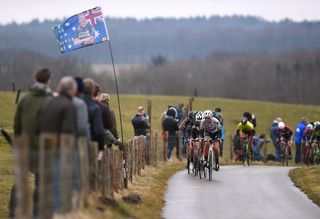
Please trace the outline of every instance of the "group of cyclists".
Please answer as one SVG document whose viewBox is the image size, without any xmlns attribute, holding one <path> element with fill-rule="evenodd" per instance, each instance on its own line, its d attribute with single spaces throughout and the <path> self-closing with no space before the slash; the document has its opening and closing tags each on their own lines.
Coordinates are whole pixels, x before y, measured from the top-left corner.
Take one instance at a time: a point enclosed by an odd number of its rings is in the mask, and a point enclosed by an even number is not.
<svg viewBox="0 0 320 219">
<path fill-rule="evenodd" d="M 183 126 L 187 157 L 187 167 L 189 172 L 192 171 L 197 175 L 201 176 L 201 171 L 203 171 L 203 175 L 206 176 L 205 169 L 208 168 L 209 177 L 209 181 L 211 177 L 210 172 L 211 174 L 212 169 L 218 171 L 219 169 L 219 151 L 222 143 L 223 125 L 223 120 L 220 108 L 216 108 L 214 112 L 210 110 L 189 112 L 188 119 L 184 122 Z"/>
<path fill-rule="evenodd" d="M 187 159 L 187 168 L 189 173 L 192 172 L 201 177 L 201 171 L 203 171 L 203 175 L 206 176 L 206 169 L 210 168 L 216 171 L 219 171 L 220 162 L 219 161 L 220 150 L 223 143 L 224 126 L 222 113 L 220 108 L 216 108 L 215 110 L 195 111 L 189 112 L 188 117 L 183 124 L 183 143 L 186 149 L 185 151 Z M 238 148 L 236 146 L 234 151 L 236 155 L 235 160 L 242 160 L 244 165 L 247 165 L 254 160 L 255 155 L 254 150 L 256 143 L 255 139 L 259 137 L 264 143 L 265 139 L 265 135 L 255 136 L 257 123 L 254 113 L 244 112 L 242 117 L 237 125 Z M 307 164 L 311 163 L 318 164 L 320 163 L 320 121 L 308 123 L 304 132 L 302 140 L 304 161 Z M 279 155 L 280 156 L 279 161 L 283 161 L 283 165 L 288 164 L 288 161 L 292 159 L 292 143 L 293 133 L 290 127 L 279 118 L 276 124 L 275 141 L 274 141 L 279 147 L 280 152 Z"/>
<path fill-rule="evenodd" d="M 320 123 L 319 121 L 315 121 L 308 124 L 303 134 L 302 142 L 303 150 L 303 162 L 308 165 L 311 164 L 320 164 Z"/>
</svg>

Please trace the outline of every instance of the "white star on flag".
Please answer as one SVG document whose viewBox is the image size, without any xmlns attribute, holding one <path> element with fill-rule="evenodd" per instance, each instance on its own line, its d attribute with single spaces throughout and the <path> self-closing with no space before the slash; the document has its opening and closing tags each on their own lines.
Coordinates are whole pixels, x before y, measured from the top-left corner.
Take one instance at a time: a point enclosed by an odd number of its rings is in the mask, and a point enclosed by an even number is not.
<svg viewBox="0 0 320 219">
<path fill-rule="evenodd" d="M 68 22 L 64 25 L 67 27 L 70 25 Z"/>
<path fill-rule="evenodd" d="M 95 38 L 98 38 L 100 34 L 96 29 L 95 32 Z"/>
</svg>

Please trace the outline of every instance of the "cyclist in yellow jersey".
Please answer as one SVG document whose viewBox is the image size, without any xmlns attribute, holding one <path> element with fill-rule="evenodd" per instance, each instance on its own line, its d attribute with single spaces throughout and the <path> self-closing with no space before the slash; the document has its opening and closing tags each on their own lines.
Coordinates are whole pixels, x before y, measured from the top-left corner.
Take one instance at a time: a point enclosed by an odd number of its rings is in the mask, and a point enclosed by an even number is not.
<svg viewBox="0 0 320 219">
<path fill-rule="evenodd" d="M 254 125 L 250 122 L 248 120 L 246 117 L 243 117 L 238 125 L 239 135 L 240 133 L 240 138 L 241 148 L 242 147 L 246 137 L 249 141 L 249 148 L 251 152 L 252 150 L 252 139 L 255 133 Z"/>
</svg>

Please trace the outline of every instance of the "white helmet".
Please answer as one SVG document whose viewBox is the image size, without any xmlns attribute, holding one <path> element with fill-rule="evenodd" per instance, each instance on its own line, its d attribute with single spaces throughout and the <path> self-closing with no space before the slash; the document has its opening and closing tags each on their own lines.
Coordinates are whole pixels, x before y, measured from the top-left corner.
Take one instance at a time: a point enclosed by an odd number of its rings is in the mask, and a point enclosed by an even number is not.
<svg viewBox="0 0 320 219">
<path fill-rule="evenodd" d="M 279 130 L 280 129 L 284 129 L 285 127 L 285 126 L 284 122 L 279 122 L 278 125 Z"/>
<path fill-rule="evenodd" d="M 206 110 L 205 112 L 204 110 L 203 117 L 204 118 L 212 118 L 213 116 L 213 114 L 211 110 Z"/>
<path fill-rule="evenodd" d="M 313 129 L 313 125 L 312 124 L 308 124 L 306 128 L 309 129 L 307 130 Z"/>
<path fill-rule="evenodd" d="M 314 123 L 314 127 L 319 126 L 320 124 L 320 122 L 319 121 L 315 121 Z"/>
<path fill-rule="evenodd" d="M 196 115 L 196 121 L 202 121 L 203 119 L 203 114 L 200 110 Z"/>
</svg>

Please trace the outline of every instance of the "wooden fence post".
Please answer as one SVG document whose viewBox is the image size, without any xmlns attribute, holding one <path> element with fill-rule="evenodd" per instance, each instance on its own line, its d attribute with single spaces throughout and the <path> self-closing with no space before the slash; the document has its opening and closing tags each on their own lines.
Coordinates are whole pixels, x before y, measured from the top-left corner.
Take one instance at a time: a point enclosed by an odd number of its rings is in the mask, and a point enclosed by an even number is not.
<svg viewBox="0 0 320 219">
<path fill-rule="evenodd" d="M 128 169 L 129 173 L 128 176 L 129 174 L 129 179 L 132 184 L 133 176 L 134 168 L 133 164 L 134 166 L 134 161 L 133 148 L 134 140 L 130 140 L 132 141 L 129 141 L 128 148 L 128 159 L 129 157 L 128 166 L 129 164 Z"/>
<path fill-rule="evenodd" d="M 158 160 L 158 137 L 157 132 L 155 132 L 153 137 L 154 141 L 153 139 L 154 144 L 153 142 L 153 147 L 154 149 L 153 148 L 154 153 L 153 158 L 153 165 L 156 166 L 157 166 Z"/>
<path fill-rule="evenodd" d="M 167 156 L 166 154 L 168 146 L 168 140 L 169 136 L 168 132 L 163 132 L 163 160 L 166 161 L 167 161 Z"/>
<path fill-rule="evenodd" d="M 89 193 L 90 189 L 89 184 L 89 171 L 90 173 L 89 166 L 89 161 L 88 152 L 89 152 L 87 140 L 85 137 L 81 137 L 79 138 L 78 139 L 78 143 L 80 158 L 81 179 L 81 193 L 80 197 L 81 201 L 80 202 L 80 206 L 82 206 L 87 205 L 88 199 L 87 200 Z"/>
<path fill-rule="evenodd" d="M 264 141 L 264 146 L 263 144 L 264 150 L 263 149 L 264 153 L 262 154 L 264 154 L 263 159 L 264 162 L 267 162 L 267 152 L 268 144 L 270 141 L 265 138 Z"/>
<path fill-rule="evenodd" d="M 149 117 L 150 130 L 149 128 L 151 134 L 152 130 L 151 128 L 152 126 L 152 102 L 149 98 L 147 101 L 147 113 Z"/>
<path fill-rule="evenodd" d="M 230 136 L 230 158 L 229 163 L 233 162 L 233 138 L 231 134 Z"/>
<path fill-rule="evenodd" d="M 194 97 L 190 97 L 189 100 L 189 106 L 188 104 L 189 108 L 189 112 L 191 112 L 193 109 L 193 105 Z"/>
<path fill-rule="evenodd" d="M 113 182 L 114 178 L 114 170 L 115 172 L 114 163 L 114 154 L 112 149 L 108 149 L 108 157 L 107 157 L 109 173 L 108 186 L 108 191 L 111 196 L 113 196 L 114 188 Z"/>
<path fill-rule="evenodd" d="M 178 155 L 178 159 L 181 160 L 182 160 L 183 155 L 182 153 L 183 149 L 182 140 L 182 131 L 178 131 L 177 134 L 177 147 L 178 153 L 177 153 Z"/>
<path fill-rule="evenodd" d="M 40 179 L 39 186 L 39 218 L 52 218 L 53 214 L 53 199 L 54 189 L 53 189 L 55 173 L 55 159 L 56 161 L 58 139 L 56 134 L 45 133 L 40 135 L 39 148 L 40 146 L 40 154 L 39 175 Z"/>
<path fill-rule="evenodd" d="M 30 204 L 28 200 L 28 181 L 29 159 L 29 146 L 27 137 L 23 135 L 15 139 L 14 150 L 14 164 L 15 176 L 16 196 L 16 200 L 15 219 L 21 219 L 19 218 L 25 219 L 30 218 Z M 33 151 L 30 152 L 33 153 Z"/>
<path fill-rule="evenodd" d="M 107 195 L 107 164 L 107 149 L 104 149 L 100 167 L 100 178 L 99 189 L 102 195 L 105 196 Z"/>
<path fill-rule="evenodd" d="M 148 133 L 146 137 L 145 152 L 145 163 L 146 165 L 150 165 L 151 155 L 151 135 L 153 134 L 149 133 Z"/>
<path fill-rule="evenodd" d="M 90 157 L 90 187 L 92 191 L 97 191 L 97 177 L 98 171 L 97 173 L 98 167 L 97 161 L 98 153 L 98 147 L 97 142 L 92 142 L 89 149 Z"/>
<path fill-rule="evenodd" d="M 61 134 L 60 139 L 59 152 L 58 150 L 60 161 L 60 170 L 58 170 L 60 173 L 60 183 L 61 187 L 60 193 L 61 201 L 60 212 L 63 213 L 70 212 L 72 208 L 71 202 L 73 186 L 72 184 L 73 176 L 73 167 L 74 163 L 73 154 L 73 149 L 75 145 L 75 137 L 71 135 L 65 134 Z"/>
</svg>

